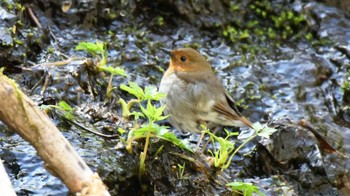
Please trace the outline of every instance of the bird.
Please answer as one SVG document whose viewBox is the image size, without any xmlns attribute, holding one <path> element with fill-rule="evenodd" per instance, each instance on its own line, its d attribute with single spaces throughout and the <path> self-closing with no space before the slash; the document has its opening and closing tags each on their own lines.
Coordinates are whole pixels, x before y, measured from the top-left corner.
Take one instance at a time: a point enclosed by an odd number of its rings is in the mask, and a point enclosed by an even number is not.
<svg viewBox="0 0 350 196">
<path fill-rule="evenodd" d="M 162 48 L 160 49 L 170 57 L 169 67 L 164 73 L 159 86 L 159 92 L 166 94 L 166 96 L 160 100 L 161 106 L 165 105 L 164 114 L 169 116 L 170 124 L 178 130 L 184 133 L 201 133 L 201 129 L 200 125 L 204 123 L 209 127 L 224 126 L 247 127 L 252 128 L 252 122 L 243 116 L 238 110 L 232 97 L 226 92 L 224 87 L 214 72 L 211 66 L 204 57 L 194 49 L 190 48 L 179 48 L 171 51 Z"/>
</svg>

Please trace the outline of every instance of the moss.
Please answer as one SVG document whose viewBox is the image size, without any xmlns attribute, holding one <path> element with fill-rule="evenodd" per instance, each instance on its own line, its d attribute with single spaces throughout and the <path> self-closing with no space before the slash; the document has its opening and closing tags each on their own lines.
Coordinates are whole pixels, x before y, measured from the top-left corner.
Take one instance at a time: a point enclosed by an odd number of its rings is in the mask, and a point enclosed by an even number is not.
<svg viewBox="0 0 350 196">
<path fill-rule="evenodd" d="M 303 15 L 293 10 L 292 9 L 289 4 L 278 3 L 272 4 L 267 0 L 260 0 L 256 1 L 252 1 L 246 5 L 240 4 L 230 5 L 230 9 L 232 13 L 240 17 L 235 17 L 234 21 L 224 25 L 222 32 L 222 35 L 230 42 L 236 45 L 242 51 L 250 53 L 256 53 L 256 47 L 251 47 L 248 45 L 255 45 L 270 40 L 274 42 L 279 41 L 295 41 L 295 39 L 305 39 L 311 42 L 314 38 L 307 28 L 305 31 L 306 20 Z M 304 34 L 301 36 L 295 36 L 295 35 Z"/>
</svg>

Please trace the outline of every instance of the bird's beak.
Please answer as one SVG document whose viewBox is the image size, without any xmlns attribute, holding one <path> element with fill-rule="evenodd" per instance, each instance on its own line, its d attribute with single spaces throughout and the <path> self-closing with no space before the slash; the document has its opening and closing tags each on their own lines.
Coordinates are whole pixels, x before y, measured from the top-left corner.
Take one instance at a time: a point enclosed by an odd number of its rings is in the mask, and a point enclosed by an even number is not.
<svg viewBox="0 0 350 196">
<path fill-rule="evenodd" d="M 170 51 L 166 49 L 162 48 L 159 50 L 161 50 L 172 58 L 174 55 L 171 51 Z"/>
</svg>

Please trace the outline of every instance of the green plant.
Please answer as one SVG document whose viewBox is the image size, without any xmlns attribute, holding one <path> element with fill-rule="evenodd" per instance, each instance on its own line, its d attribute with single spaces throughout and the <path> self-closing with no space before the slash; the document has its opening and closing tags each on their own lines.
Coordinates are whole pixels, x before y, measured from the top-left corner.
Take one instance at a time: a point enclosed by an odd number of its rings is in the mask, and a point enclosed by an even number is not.
<svg viewBox="0 0 350 196">
<path fill-rule="evenodd" d="M 99 61 L 98 60 L 97 66 L 104 66 L 107 62 L 107 51 L 106 46 L 103 42 L 99 41 L 95 43 L 89 42 L 81 42 L 76 46 L 75 50 L 81 50 L 85 51 L 89 53 L 94 57 L 97 57 Z"/>
<path fill-rule="evenodd" d="M 214 166 L 223 170 L 229 167 L 232 159 L 237 152 L 250 141 L 256 137 L 258 136 L 266 138 L 269 138 L 271 134 L 275 132 L 277 130 L 276 129 L 261 125 L 259 122 L 253 124 L 253 128 L 255 132 L 253 135 L 246 139 L 236 148 L 235 147 L 233 142 L 229 140 L 230 137 L 238 135 L 239 134 L 235 132 L 231 133 L 225 130 L 227 134 L 228 135 L 224 138 L 216 136 L 212 133 L 205 127 L 203 127 L 204 132 L 208 134 L 210 136 L 212 143 L 218 142 L 219 144 L 219 148 L 217 148 L 213 144 L 214 148 L 213 151 L 209 150 L 209 152 L 212 156 L 214 159 Z"/>
<path fill-rule="evenodd" d="M 263 51 L 267 52 L 271 50 L 271 45 L 269 44 L 279 45 L 280 41 L 285 41 L 305 38 L 312 43 L 312 36 L 310 36 L 310 29 L 306 28 L 306 21 L 303 13 L 300 13 L 294 10 L 290 5 L 283 3 L 272 3 L 268 0 L 257 0 L 244 3 L 235 2 L 235 3 L 230 2 L 233 18 L 226 23 L 224 23 L 221 29 L 223 37 L 225 37 L 229 42 L 233 43 L 237 51 L 248 56 L 246 57 L 242 57 L 242 61 L 247 60 L 252 60 L 256 53 Z M 274 42 L 268 42 L 268 40 L 274 40 Z"/>
<path fill-rule="evenodd" d="M 51 110 L 53 108 L 60 110 L 62 113 L 63 111 L 63 115 L 66 119 L 70 120 L 73 120 L 74 118 L 73 112 L 73 108 L 68 104 L 64 101 L 62 101 L 57 104 L 59 105 L 41 105 L 40 108 L 42 110 Z"/>
<path fill-rule="evenodd" d="M 121 98 L 119 101 L 122 107 L 123 116 L 127 118 L 134 117 L 134 125 L 132 129 L 129 133 L 127 137 L 127 148 L 130 153 L 132 152 L 131 143 L 134 139 L 146 138 L 147 134 L 150 133 L 149 137 L 150 136 L 155 137 L 169 141 L 182 148 L 190 150 L 187 145 L 177 138 L 173 133 L 169 132 L 168 127 L 164 126 L 159 126 L 156 122 L 164 119 L 168 116 L 163 116 L 162 113 L 166 106 L 157 107 L 152 104 L 152 101 L 157 101 L 166 95 L 163 93 L 158 93 L 156 86 L 147 86 L 143 89 L 133 82 L 129 82 L 129 86 L 124 84 L 120 85 L 121 89 L 136 97 L 138 99 L 132 99 L 127 102 Z M 139 110 L 135 110 L 131 112 L 130 110 L 133 105 L 138 105 Z M 140 125 L 138 120 L 141 118 L 145 119 L 148 121 Z M 147 102 L 146 107 L 142 106 L 142 102 Z"/>
<path fill-rule="evenodd" d="M 179 179 L 184 179 L 184 177 L 185 165 L 186 165 L 184 161 L 183 165 L 179 164 L 177 164 L 178 171 L 177 176 Z"/>
<path fill-rule="evenodd" d="M 98 59 L 96 65 L 99 70 L 111 73 L 113 75 L 117 75 L 126 76 L 124 69 L 116 67 L 114 67 L 106 66 L 107 62 L 107 54 L 108 52 L 106 46 L 103 42 L 99 41 L 95 43 L 89 42 L 81 42 L 76 46 L 75 50 L 82 50 L 87 52 L 91 54 L 92 56 L 93 57 Z"/>
<path fill-rule="evenodd" d="M 255 193 L 261 196 L 265 195 L 259 190 L 259 188 L 251 183 L 239 182 L 230 182 L 225 185 L 233 189 L 233 191 L 238 192 L 238 191 L 243 192 L 243 195 L 246 196 L 252 196 L 254 192 Z"/>
<path fill-rule="evenodd" d="M 205 130 L 205 133 L 209 134 L 211 140 L 213 144 L 216 142 L 218 142 L 220 146 L 221 147 L 217 149 L 215 145 L 213 145 L 213 152 L 210 150 L 207 151 L 213 156 L 214 160 L 214 167 L 219 168 L 225 169 L 229 167 L 231 160 L 234 155 L 232 153 L 235 148 L 234 143 L 228 140 L 231 136 L 236 136 L 239 134 L 236 132 L 229 133 L 226 129 L 227 136 L 225 138 L 219 137 L 218 137 L 212 133 L 205 127 L 202 128 Z"/>
<path fill-rule="evenodd" d="M 145 162 L 149 145 L 150 143 L 150 138 L 154 137 L 169 141 L 176 145 L 180 147 L 191 151 L 187 144 L 185 143 L 168 130 L 166 126 L 161 126 L 157 124 L 157 122 L 165 119 L 169 116 L 163 116 L 162 114 L 165 106 L 158 107 L 152 104 L 152 101 L 158 100 L 166 95 L 158 92 L 156 87 L 152 86 L 148 86 L 143 89 L 133 82 L 129 82 L 129 86 L 123 84 L 119 87 L 130 94 L 134 95 L 138 99 L 132 99 L 127 102 L 121 98 L 119 101 L 123 110 L 123 116 L 127 118 L 134 117 L 134 126 L 130 131 L 127 137 L 126 142 L 127 143 L 126 148 L 130 154 L 132 151 L 132 142 L 144 138 L 145 140 L 144 151 L 140 153 L 139 174 L 139 179 L 144 174 L 145 170 Z M 139 109 L 131 112 L 130 109 L 135 104 L 139 106 Z M 146 119 L 146 123 L 139 123 L 140 118 Z M 147 101 L 146 108 L 141 104 Z"/>
<path fill-rule="evenodd" d="M 128 86 L 124 84 L 120 85 L 120 88 L 125 91 L 132 95 L 133 95 L 138 99 L 132 99 L 126 103 L 124 99 L 119 99 L 119 104 L 121 104 L 123 113 L 123 117 L 128 118 L 132 115 L 137 117 L 135 118 L 138 119 L 140 114 L 141 113 L 132 113 L 130 112 L 130 108 L 135 104 L 139 104 L 143 101 L 148 100 L 153 100 L 157 101 L 161 99 L 163 97 L 165 97 L 165 94 L 157 92 L 157 88 L 154 86 L 146 86 L 144 90 L 138 86 L 135 82 L 129 82 L 129 86 Z"/>
<path fill-rule="evenodd" d="M 157 19 L 156 25 L 157 24 L 159 26 L 163 26 L 165 23 L 165 21 L 163 17 L 162 16 L 158 16 Z"/>
<path fill-rule="evenodd" d="M 91 54 L 92 56 L 93 57 L 98 59 L 96 64 L 96 68 L 98 71 L 102 71 L 110 73 L 111 75 L 107 88 L 107 97 L 111 99 L 112 93 L 112 92 L 115 88 L 112 84 L 113 77 L 116 75 L 126 76 L 124 69 L 118 67 L 106 66 L 107 62 L 107 54 L 108 52 L 106 46 L 107 45 L 102 42 L 99 41 L 95 43 L 89 42 L 81 42 L 76 46 L 75 50 L 82 50 L 87 52 Z"/>
</svg>

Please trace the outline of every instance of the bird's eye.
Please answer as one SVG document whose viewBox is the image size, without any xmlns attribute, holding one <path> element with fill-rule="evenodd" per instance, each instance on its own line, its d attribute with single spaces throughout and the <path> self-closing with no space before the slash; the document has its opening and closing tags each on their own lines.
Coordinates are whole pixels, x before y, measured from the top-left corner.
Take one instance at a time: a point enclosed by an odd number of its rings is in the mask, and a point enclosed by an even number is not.
<svg viewBox="0 0 350 196">
<path fill-rule="evenodd" d="M 185 56 L 181 56 L 180 59 L 183 63 L 184 62 L 186 61 L 186 57 Z"/>
</svg>

